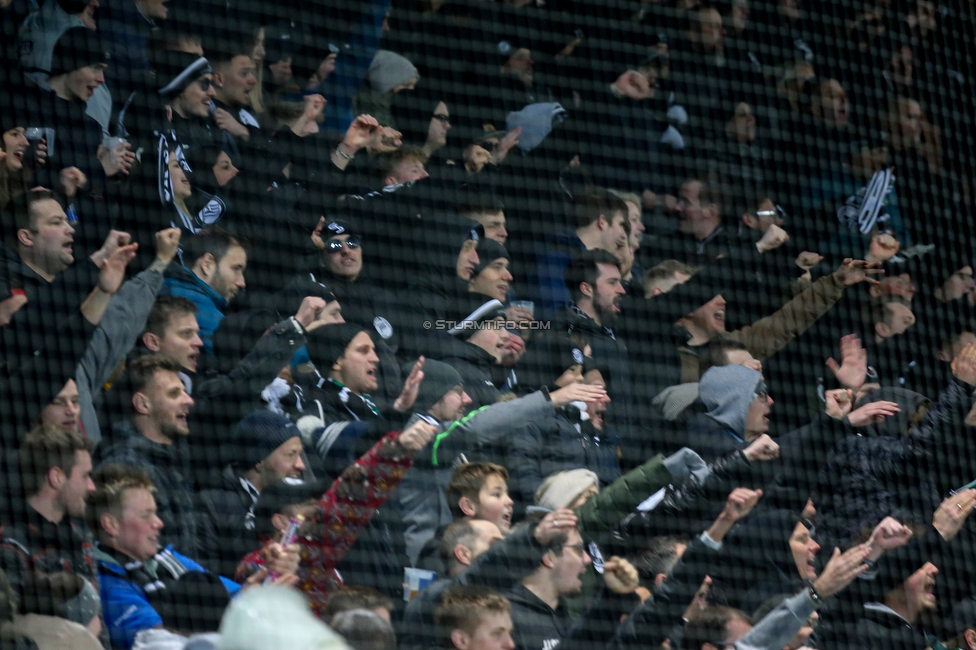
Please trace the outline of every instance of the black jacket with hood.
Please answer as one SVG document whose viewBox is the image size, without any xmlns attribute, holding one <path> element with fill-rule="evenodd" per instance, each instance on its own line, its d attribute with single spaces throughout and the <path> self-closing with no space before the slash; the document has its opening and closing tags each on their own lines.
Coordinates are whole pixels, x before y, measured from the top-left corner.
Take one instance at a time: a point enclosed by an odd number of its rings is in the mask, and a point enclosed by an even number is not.
<svg viewBox="0 0 976 650">
<path fill-rule="evenodd" d="M 903 521 L 927 522 L 949 491 L 960 487 L 963 475 L 952 470 L 959 469 L 959 458 L 965 458 L 966 440 L 972 431 L 962 423 L 972 403 L 973 387 L 955 379 L 942 392 L 938 400 L 929 406 L 929 400 L 920 394 L 898 388 L 884 388 L 870 393 L 867 402 L 888 400 L 898 402 L 901 412 L 878 423 L 862 427 L 858 435 L 846 438 L 835 446 L 821 473 L 818 510 L 822 516 L 821 527 L 827 542 L 843 543 L 853 539 L 862 529 L 872 527 L 889 514 Z"/>
</svg>

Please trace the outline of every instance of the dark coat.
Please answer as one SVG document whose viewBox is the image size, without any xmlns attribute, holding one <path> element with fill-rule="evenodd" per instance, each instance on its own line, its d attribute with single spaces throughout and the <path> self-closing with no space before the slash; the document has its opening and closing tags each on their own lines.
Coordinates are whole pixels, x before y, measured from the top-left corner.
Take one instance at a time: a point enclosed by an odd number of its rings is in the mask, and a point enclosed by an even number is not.
<svg viewBox="0 0 976 650">
<path fill-rule="evenodd" d="M 579 620 L 574 620 L 563 603 L 555 611 L 519 582 L 506 595 L 512 606 L 511 615 L 514 626 L 513 639 L 517 650 L 550 650 L 557 646 L 561 648 L 603 648 L 606 640 L 611 637 L 622 615 L 630 612 L 638 602 L 633 595 L 619 595 L 603 590 L 593 599 L 589 608 Z"/>
<path fill-rule="evenodd" d="M 242 478 L 232 466 L 226 466 L 211 489 L 202 490 L 199 495 L 201 514 L 201 550 L 200 561 L 220 575 L 233 575 L 242 558 L 259 547 L 260 543 L 254 533 L 254 499 L 242 483 Z"/>
<path fill-rule="evenodd" d="M 47 573 L 68 572 L 77 574 L 97 584 L 97 565 L 93 556 L 94 542 L 91 534 L 84 522 L 65 517 L 58 525 L 50 522 L 25 503 L 18 515 L 9 511 L 0 530 L 0 569 L 4 572 L 15 591 L 19 594 L 30 573 L 37 571 Z"/>
<path fill-rule="evenodd" d="M 887 399 L 900 403 L 901 413 L 880 423 L 863 428 L 860 435 L 846 438 L 835 446 L 821 473 L 820 484 L 821 497 L 817 504 L 825 543 L 850 541 L 864 528 L 871 528 L 887 515 L 917 521 L 928 521 L 946 493 L 960 485 L 949 485 L 940 467 L 965 449 L 967 428 L 961 423 L 971 405 L 972 387 L 953 380 L 931 407 L 922 422 L 912 425 L 909 419 L 919 406 L 928 400 L 922 395 L 901 389 L 882 389 L 871 394 L 871 401 Z"/>
<path fill-rule="evenodd" d="M 632 383 L 628 348 L 611 327 L 599 325 L 575 306 L 572 305 L 560 314 L 555 329 L 566 332 L 575 331 L 581 333 L 591 346 L 593 358 L 608 366 L 611 379 L 610 394 L 612 401 L 608 404 L 605 421 L 619 433 L 623 458 L 629 459 L 624 470 L 637 465 L 643 456 L 632 455 L 632 450 L 637 447 L 636 418 L 635 400 L 640 399 L 650 399 L 651 395 L 638 395 L 638 387 Z"/>
<path fill-rule="evenodd" d="M 888 650 L 922 650 L 931 645 L 927 640 L 925 633 L 920 629 L 911 625 L 895 614 L 885 610 L 865 606 L 863 616 L 857 623 L 851 648 L 884 648 Z"/>
<path fill-rule="evenodd" d="M 493 356 L 481 348 L 469 343 L 464 343 L 460 345 L 451 346 L 451 355 L 438 359 L 454 368 L 460 375 L 463 381 L 465 391 L 472 399 L 471 410 L 492 404 L 498 401 L 500 393 L 496 386 L 495 381 L 502 379 L 502 368 L 497 365 Z"/>
<path fill-rule="evenodd" d="M 595 472 L 600 480 L 600 487 L 605 487 L 621 476 L 616 446 L 614 438 L 594 429 L 590 421 L 580 421 L 580 411 L 571 405 L 557 411 L 555 417 L 539 423 L 533 422 L 510 434 L 508 444 L 508 461 L 506 465 L 510 472 L 510 492 L 516 500 L 517 512 L 534 502 L 534 494 L 543 481 L 553 473 L 574 469 L 585 468 Z"/>
<path fill-rule="evenodd" d="M 173 543 L 180 551 L 191 557 L 199 557 L 201 548 L 199 519 L 201 515 L 196 500 L 190 461 L 190 448 L 185 438 L 178 438 L 171 446 L 153 442 L 140 433 L 129 420 L 116 423 L 113 434 L 121 441 L 99 452 L 99 466 L 115 463 L 137 467 L 146 470 L 156 489 L 154 493 L 158 516 L 164 523 L 163 535 L 167 543 Z"/>
</svg>

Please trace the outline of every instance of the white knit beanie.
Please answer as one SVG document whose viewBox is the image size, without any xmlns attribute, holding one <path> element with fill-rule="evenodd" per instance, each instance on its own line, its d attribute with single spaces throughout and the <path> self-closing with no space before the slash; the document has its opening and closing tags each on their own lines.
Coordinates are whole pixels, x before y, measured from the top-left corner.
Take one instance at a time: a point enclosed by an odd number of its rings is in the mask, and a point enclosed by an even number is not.
<svg viewBox="0 0 976 650">
<path fill-rule="evenodd" d="M 592 486 L 596 486 L 599 490 L 599 477 L 592 471 L 582 468 L 555 473 L 546 478 L 535 493 L 535 505 L 552 511 L 560 507 L 567 507 L 572 503 L 585 491 Z"/>
</svg>

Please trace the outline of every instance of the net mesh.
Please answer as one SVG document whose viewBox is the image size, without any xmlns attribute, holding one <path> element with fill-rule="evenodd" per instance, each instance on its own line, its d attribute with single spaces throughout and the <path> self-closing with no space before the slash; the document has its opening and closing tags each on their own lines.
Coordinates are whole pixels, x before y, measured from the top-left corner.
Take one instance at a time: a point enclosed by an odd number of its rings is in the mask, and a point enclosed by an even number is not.
<svg viewBox="0 0 976 650">
<path fill-rule="evenodd" d="M 475 646 L 484 628 L 526 650 L 565 644 L 601 646 L 879 648 L 968 647 L 975 628 L 971 513 L 976 339 L 973 318 L 973 7 L 967 2 L 919 0 L 369 0 L 286 3 L 196 0 L 0 0 L 0 206 L 4 241 L 0 283 L 0 458 L 0 645 L 43 638 L 43 625 L 83 624 L 73 647 L 148 647 L 150 635 L 217 632 L 242 647 L 298 647 L 324 637 L 313 618 L 288 630 L 269 624 L 302 608 L 284 590 L 237 598 L 242 586 L 274 582 L 303 591 L 314 613 L 358 648 Z"/>
</svg>

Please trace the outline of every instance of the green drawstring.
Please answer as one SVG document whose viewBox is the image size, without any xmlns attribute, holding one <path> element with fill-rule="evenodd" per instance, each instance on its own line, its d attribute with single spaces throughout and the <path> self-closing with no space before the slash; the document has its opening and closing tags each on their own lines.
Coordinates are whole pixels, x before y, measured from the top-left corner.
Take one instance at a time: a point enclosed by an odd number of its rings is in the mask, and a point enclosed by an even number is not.
<svg viewBox="0 0 976 650">
<path fill-rule="evenodd" d="M 463 418 L 452 423 L 450 427 L 443 432 L 437 435 L 434 442 L 432 450 L 432 464 L 435 468 L 439 465 L 438 456 L 438 449 L 443 439 L 450 435 L 456 427 L 466 424 L 469 420 L 482 411 L 488 408 L 488 404 L 479 408 L 463 417 Z"/>
</svg>

